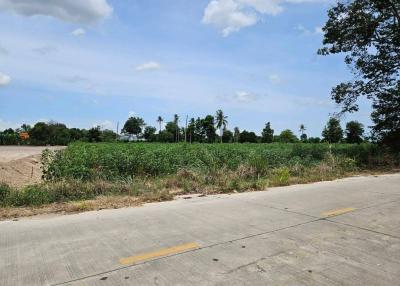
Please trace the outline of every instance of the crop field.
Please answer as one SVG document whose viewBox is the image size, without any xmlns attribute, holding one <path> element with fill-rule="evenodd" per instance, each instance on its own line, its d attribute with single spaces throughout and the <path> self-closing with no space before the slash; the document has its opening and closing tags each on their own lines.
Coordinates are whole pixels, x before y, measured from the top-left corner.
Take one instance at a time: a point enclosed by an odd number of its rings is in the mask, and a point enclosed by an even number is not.
<svg viewBox="0 0 400 286">
<path fill-rule="evenodd" d="M 308 143 L 288 144 L 281 143 L 265 144 L 199 144 L 131 143 L 74 143 L 62 150 L 45 150 L 42 154 L 43 181 L 37 184 L 16 188 L 0 183 L 0 207 L 5 207 L 0 217 L 11 217 L 7 208 L 15 208 L 20 214 L 20 207 L 28 207 L 31 215 L 32 207 L 50 206 L 57 211 L 76 211 L 137 205 L 144 202 L 169 200 L 178 194 L 191 194 L 196 193 L 205 194 L 264 190 L 269 187 L 334 179 L 361 173 L 392 170 L 399 162 L 399 156 L 373 144 L 312 144 Z"/>
<path fill-rule="evenodd" d="M 45 160 L 45 178 L 49 180 L 67 179 L 94 180 L 101 179 L 109 181 L 132 178 L 175 174 L 183 170 L 188 170 L 203 173 L 211 173 L 223 170 L 234 171 L 244 166 L 254 169 L 258 175 L 263 175 L 277 168 L 285 167 L 289 168 L 298 167 L 312 167 L 327 159 L 328 155 L 341 161 L 345 161 L 348 165 L 359 168 L 386 164 L 386 154 L 375 145 L 369 144 L 354 145 L 350 144 L 251 144 L 182 144 L 138 143 L 134 144 L 112 143 L 93 144 L 83 143 L 74 143 L 62 152 L 58 153 L 49 160 Z"/>
</svg>

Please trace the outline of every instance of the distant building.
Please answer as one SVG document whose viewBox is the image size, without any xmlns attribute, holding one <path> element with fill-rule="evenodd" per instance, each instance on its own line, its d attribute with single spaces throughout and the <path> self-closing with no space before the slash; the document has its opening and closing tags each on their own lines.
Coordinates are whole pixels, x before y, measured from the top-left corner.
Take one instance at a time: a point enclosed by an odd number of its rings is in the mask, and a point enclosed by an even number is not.
<svg viewBox="0 0 400 286">
<path fill-rule="evenodd" d="M 146 141 L 145 139 L 137 136 L 138 135 L 130 134 L 119 134 L 118 136 L 118 140 L 121 141 L 129 142 Z"/>
<path fill-rule="evenodd" d="M 20 139 L 24 141 L 29 139 L 29 135 L 28 132 L 20 132 L 19 135 Z"/>
</svg>

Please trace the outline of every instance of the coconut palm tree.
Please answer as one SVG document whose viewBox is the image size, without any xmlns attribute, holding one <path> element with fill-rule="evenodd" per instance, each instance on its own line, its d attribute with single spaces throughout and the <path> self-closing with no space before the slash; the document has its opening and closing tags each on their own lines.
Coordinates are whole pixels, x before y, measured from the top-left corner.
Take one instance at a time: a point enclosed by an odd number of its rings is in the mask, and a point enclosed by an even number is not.
<svg viewBox="0 0 400 286">
<path fill-rule="evenodd" d="M 176 128 L 175 137 L 176 142 L 179 142 L 179 116 L 176 114 L 174 114 L 174 118 L 173 122 L 174 122 Z"/>
<path fill-rule="evenodd" d="M 306 128 L 304 124 L 301 124 L 299 130 L 299 131 L 301 134 L 302 136 L 306 130 Z"/>
<path fill-rule="evenodd" d="M 161 129 L 162 123 L 164 120 L 161 116 L 158 116 L 157 121 L 159 124 L 159 133 L 161 133 Z"/>
<path fill-rule="evenodd" d="M 222 144 L 222 140 L 223 130 L 226 129 L 227 123 L 228 123 L 227 119 L 228 117 L 224 115 L 223 111 L 220 109 L 218 110 L 217 110 L 215 118 L 216 122 L 216 126 L 220 131 L 220 141 Z"/>
</svg>

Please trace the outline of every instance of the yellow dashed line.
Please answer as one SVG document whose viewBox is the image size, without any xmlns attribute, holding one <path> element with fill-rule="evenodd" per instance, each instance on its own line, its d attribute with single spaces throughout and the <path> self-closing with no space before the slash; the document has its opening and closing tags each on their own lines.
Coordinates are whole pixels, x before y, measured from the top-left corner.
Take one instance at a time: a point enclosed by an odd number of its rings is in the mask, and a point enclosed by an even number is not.
<svg viewBox="0 0 400 286">
<path fill-rule="evenodd" d="M 321 214 L 324 217 L 331 217 L 339 215 L 350 212 L 355 210 L 355 208 L 354 208 L 348 207 L 350 208 L 345 208 L 332 210 L 325 212 Z"/>
<path fill-rule="evenodd" d="M 128 265 L 136 263 L 142 261 L 159 257 L 165 256 L 182 252 L 189 250 L 198 248 L 199 246 L 197 243 L 193 242 L 176 246 L 168 248 L 162 249 L 152 252 L 145 253 L 125 258 L 120 259 L 120 263 L 124 265 Z"/>
</svg>

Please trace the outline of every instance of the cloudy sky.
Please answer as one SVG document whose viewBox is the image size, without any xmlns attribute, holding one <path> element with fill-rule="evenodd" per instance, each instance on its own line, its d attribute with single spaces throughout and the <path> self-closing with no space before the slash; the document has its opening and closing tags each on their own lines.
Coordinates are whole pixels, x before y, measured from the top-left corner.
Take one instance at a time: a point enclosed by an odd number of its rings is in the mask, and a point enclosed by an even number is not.
<svg viewBox="0 0 400 286">
<path fill-rule="evenodd" d="M 319 136 L 329 114 L 338 110 L 329 95 L 332 86 L 351 77 L 350 71 L 345 67 L 342 56 L 321 57 L 315 54 L 322 41 L 321 29 L 327 17 L 326 12 L 332 4 L 330 0 L 75 0 L 0 0 L 0 129 L 43 120 L 55 120 L 73 127 L 87 128 L 98 124 L 105 128 L 116 128 L 117 121 L 121 124 L 131 115 L 142 116 L 148 124 L 157 125 L 156 119 L 159 114 L 169 121 L 176 112 L 183 118 L 187 115 L 195 117 L 213 113 L 222 108 L 227 115 L 230 129 L 236 126 L 259 133 L 266 122 L 270 120 L 276 132 L 289 128 L 297 132 L 299 124 L 304 123 L 310 135 Z M 363 103 L 359 113 L 346 117 L 344 121 L 356 119 L 369 126 L 369 103 Z"/>
</svg>

